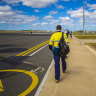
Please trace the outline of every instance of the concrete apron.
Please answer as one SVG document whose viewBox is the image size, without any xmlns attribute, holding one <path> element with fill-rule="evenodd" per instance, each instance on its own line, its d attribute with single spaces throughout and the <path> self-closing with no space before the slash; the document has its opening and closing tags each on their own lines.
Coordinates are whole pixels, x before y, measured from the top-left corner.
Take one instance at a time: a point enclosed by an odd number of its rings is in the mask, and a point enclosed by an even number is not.
<svg viewBox="0 0 96 96">
<path fill-rule="evenodd" d="M 41 96 L 96 96 L 96 56 L 87 48 L 82 44 L 81 43 L 79 40 L 74 37 L 71 39 L 70 37 L 70 47 L 71 51 L 68 55 L 68 58 L 66 59 L 67 63 L 67 71 L 66 73 L 62 73 L 62 69 L 61 72 L 60 81 L 59 83 L 55 83 L 54 80 L 54 66 L 53 66 L 51 71 L 50 72 L 48 78 L 40 95 Z"/>
</svg>

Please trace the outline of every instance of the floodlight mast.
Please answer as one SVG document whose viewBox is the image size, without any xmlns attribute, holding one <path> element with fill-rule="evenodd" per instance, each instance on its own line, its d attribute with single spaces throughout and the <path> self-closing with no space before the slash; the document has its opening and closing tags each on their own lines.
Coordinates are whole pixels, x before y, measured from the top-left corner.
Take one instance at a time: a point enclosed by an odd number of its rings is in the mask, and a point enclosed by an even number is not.
<svg viewBox="0 0 96 96">
<path fill-rule="evenodd" d="M 84 0 L 83 1 L 83 35 L 85 31 L 85 15 L 84 6 L 85 8 L 84 3 L 85 5 Z"/>
</svg>

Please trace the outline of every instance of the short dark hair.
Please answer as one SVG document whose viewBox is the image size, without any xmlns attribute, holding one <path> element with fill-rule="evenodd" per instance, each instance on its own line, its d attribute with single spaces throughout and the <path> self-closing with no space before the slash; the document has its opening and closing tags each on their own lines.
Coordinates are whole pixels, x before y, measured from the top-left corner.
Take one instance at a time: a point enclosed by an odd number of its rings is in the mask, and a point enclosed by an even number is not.
<svg viewBox="0 0 96 96">
<path fill-rule="evenodd" d="M 62 29 L 61 25 L 57 25 L 56 28 L 56 30 L 61 30 Z"/>
</svg>

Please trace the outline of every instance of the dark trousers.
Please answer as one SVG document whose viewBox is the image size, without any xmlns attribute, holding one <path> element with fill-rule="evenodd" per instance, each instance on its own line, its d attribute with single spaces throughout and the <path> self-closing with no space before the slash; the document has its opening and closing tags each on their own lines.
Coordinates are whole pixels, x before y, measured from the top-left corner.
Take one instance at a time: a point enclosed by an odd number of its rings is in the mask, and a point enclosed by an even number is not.
<svg viewBox="0 0 96 96">
<path fill-rule="evenodd" d="M 54 54 L 55 67 L 55 79 L 58 80 L 59 80 L 60 76 L 60 56 L 55 56 Z M 62 63 L 62 71 L 64 72 L 66 69 L 66 65 L 65 56 L 63 57 L 61 57 Z"/>
</svg>

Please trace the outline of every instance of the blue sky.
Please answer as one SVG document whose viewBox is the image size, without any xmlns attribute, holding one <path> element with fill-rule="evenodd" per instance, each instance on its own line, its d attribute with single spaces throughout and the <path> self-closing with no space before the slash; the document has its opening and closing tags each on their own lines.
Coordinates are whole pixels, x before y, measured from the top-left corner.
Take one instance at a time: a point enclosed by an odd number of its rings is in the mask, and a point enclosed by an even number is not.
<svg viewBox="0 0 96 96">
<path fill-rule="evenodd" d="M 63 29 L 76 30 L 82 30 L 83 18 L 83 0 L 0 0 L 0 30 L 35 30 L 55 30 L 56 25 L 60 24 L 61 26 L 62 24 Z M 88 30 L 95 30 L 96 32 L 96 0 L 84 0 L 85 2 L 85 29 Z"/>
</svg>

